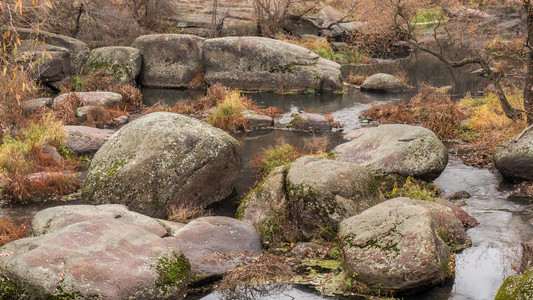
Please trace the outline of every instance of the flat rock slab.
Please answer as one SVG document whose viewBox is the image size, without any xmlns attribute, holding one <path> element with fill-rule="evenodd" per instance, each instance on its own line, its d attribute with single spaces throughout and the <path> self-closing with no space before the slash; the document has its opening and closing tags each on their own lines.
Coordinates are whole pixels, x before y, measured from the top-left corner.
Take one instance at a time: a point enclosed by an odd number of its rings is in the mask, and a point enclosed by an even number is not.
<svg viewBox="0 0 533 300">
<path fill-rule="evenodd" d="M 287 126 L 299 130 L 308 131 L 315 132 L 313 131 L 321 132 L 330 131 L 332 128 L 331 122 L 324 116 L 319 114 L 312 113 L 308 113 L 304 112 L 296 115 Z"/>
<path fill-rule="evenodd" d="M 40 299 L 63 295 L 64 293 L 75 294 L 82 298 L 117 299 L 177 299 L 183 297 L 190 272 L 190 265 L 173 238 L 164 238 L 129 222 L 125 222 L 126 218 L 105 218 L 78 222 L 62 228 L 56 228 L 51 233 L 14 241 L 3 247 L 0 254 L 0 274 L 14 285 L 25 291 L 19 298 Z"/>
<path fill-rule="evenodd" d="M 53 102 L 53 98 L 40 98 L 36 99 L 28 100 L 21 102 L 21 106 L 24 113 L 27 114 L 34 112 L 39 109 L 43 107 L 49 107 L 51 106 Z"/>
<path fill-rule="evenodd" d="M 129 211 L 126 206 L 115 204 L 109 204 L 100 206 L 84 205 L 77 205 L 59 206 L 46 209 L 39 212 L 34 216 L 31 223 L 33 235 L 37 236 L 61 231 L 65 227 L 73 224 L 92 220 L 103 219 L 111 220 L 116 219 L 124 223 L 128 223 L 137 226 L 158 236 L 163 237 L 167 234 L 167 230 L 164 224 L 158 220 L 141 214 Z"/>
<path fill-rule="evenodd" d="M 261 252 L 261 242 L 258 234 L 254 228 L 248 223 L 231 218 L 225 217 L 204 217 L 195 220 L 183 227 L 176 235 L 180 247 L 191 263 L 193 273 L 205 276 L 220 275 L 233 269 L 239 264 L 258 256 Z"/>
<path fill-rule="evenodd" d="M 67 145 L 70 149 L 76 153 L 81 154 L 89 154 L 97 152 L 104 143 L 111 138 L 111 137 L 115 132 L 115 130 L 105 129 L 100 129 L 92 127 L 84 126 L 65 126 L 67 133 Z"/>
<path fill-rule="evenodd" d="M 118 106 L 122 105 L 122 97 L 120 94 L 111 92 L 76 92 L 75 94 L 79 97 L 84 100 L 86 105 L 91 106 L 98 106 L 111 107 Z M 54 99 L 53 103 L 53 107 L 56 107 L 64 101 L 68 94 L 62 94 Z"/>
</svg>

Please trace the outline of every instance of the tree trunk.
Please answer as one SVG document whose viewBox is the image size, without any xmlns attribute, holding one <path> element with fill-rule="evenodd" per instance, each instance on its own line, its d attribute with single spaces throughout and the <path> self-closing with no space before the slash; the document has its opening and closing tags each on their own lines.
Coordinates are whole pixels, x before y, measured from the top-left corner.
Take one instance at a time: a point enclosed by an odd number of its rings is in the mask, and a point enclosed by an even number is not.
<svg viewBox="0 0 533 300">
<path fill-rule="evenodd" d="M 530 1 L 524 1 L 524 6 L 526 10 L 527 14 L 527 34 L 528 38 L 527 40 L 527 44 L 530 48 L 527 61 L 527 75 L 524 93 L 524 109 L 526 113 L 527 119 L 527 124 L 533 124 L 533 51 L 531 48 L 533 40 L 533 8 L 531 5 Z"/>
</svg>

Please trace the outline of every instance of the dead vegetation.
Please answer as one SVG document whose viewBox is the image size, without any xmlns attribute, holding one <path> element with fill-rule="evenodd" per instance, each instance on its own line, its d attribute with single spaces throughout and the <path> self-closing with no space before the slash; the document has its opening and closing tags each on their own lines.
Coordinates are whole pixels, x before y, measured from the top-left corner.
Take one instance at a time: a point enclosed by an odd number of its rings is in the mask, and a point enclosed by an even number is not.
<svg viewBox="0 0 533 300">
<path fill-rule="evenodd" d="M 238 298 L 239 295 L 260 293 L 266 291 L 265 285 L 281 281 L 287 281 L 294 275 L 290 267 L 281 257 L 268 254 L 262 254 L 250 262 L 236 268 L 225 275 L 218 285 L 217 290 L 229 298 Z"/>
<path fill-rule="evenodd" d="M 196 206 L 191 204 L 185 204 L 187 205 L 175 206 L 170 207 L 170 213 L 169 220 L 172 221 L 182 223 L 188 223 L 191 221 L 200 217 L 211 216 L 212 212 L 203 207 Z"/>
<path fill-rule="evenodd" d="M 29 236 L 30 230 L 30 224 L 28 219 L 21 225 L 15 224 L 10 216 L 0 218 L 0 247 L 10 242 Z"/>
<path fill-rule="evenodd" d="M 402 104 L 396 105 L 389 103 L 381 105 L 372 105 L 372 107 L 361 114 L 363 118 L 370 119 L 381 124 L 397 123 L 402 124 L 413 124 L 420 125 L 431 130 L 441 138 L 453 138 L 458 135 L 460 128 L 460 122 L 466 117 L 461 110 L 447 95 L 438 89 L 424 84 L 417 95 L 413 97 L 408 105 Z"/>
</svg>

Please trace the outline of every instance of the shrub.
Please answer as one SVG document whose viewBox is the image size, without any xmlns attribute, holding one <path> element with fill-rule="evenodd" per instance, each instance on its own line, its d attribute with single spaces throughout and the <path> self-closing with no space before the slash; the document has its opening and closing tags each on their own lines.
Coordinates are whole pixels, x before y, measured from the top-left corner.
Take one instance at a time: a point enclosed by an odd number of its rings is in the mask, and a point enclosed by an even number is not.
<svg viewBox="0 0 533 300">
<path fill-rule="evenodd" d="M 405 182 L 400 188 L 397 181 L 395 182 L 393 187 L 391 191 L 385 193 L 388 199 L 399 197 L 407 197 L 413 199 L 420 200 L 435 201 L 438 195 L 438 188 L 432 184 L 419 180 L 415 179 L 412 177 L 408 177 Z"/>
<path fill-rule="evenodd" d="M 469 123 L 462 133 L 463 138 L 490 146 L 496 145 L 508 140 L 522 131 L 527 125 L 525 119 L 514 121 L 506 117 L 502 110 L 500 102 L 498 98 L 495 94 L 491 93 L 483 97 L 475 98 L 469 95 L 465 97 L 459 102 L 459 106 L 463 108 L 469 117 Z M 518 90 L 507 92 L 509 103 L 515 108 L 523 110 L 523 96 Z"/>
<path fill-rule="evenodd" d="M 215 112 L 208 117 L 207 120 L 210 124 L 218 128 L 228 131 L 233 131 L 241 129 L 246 129 L 247 125 L 247 120 L 243 117 L 242 112 L 245 109 L 250 106 L 250 100 L 246 98 L 241 96 L 237 91 L 232 91 L 227 95 L 221 103 L 217 104 Z"/>
<path fill-rule="evenodd" d="M 459 130 L 461 120 L 465 118 L 465 116 L 460 109 L 448 96 L 438 89 L 424 84 L 417 95 L 411 99 L 409 105 L 414 116 L 425 127 L 431 130 L 440 137 L 445 137 L 450 138 L 456 136 Z"/>
<path fill-rule="evenodd" d="M 264 150 L 258 155 L 252 159 L 250 163 L 255 170 L 263 177 L 269 174 L 276 167 L 289 164 L 295 160 L 304 155 L 297 148 L 283 140 L 278 140 L 275 146 Z"/>
<path fill-rule="evenodd" d="M 78 122 L 76 114 L 78 108 L 86 105 L 85 101 L 81 98 L 75 93 L 69 93 L 63 100 L 61 103 L 54 108 L 54 112 L 57 118 L 63 122 L 64 124 L 69 125 L 75 124 Z"/>
<path fill-rule="evenodd" d="M 16 138 L 9 135 L 4 136 L 0 145 L 0 179 L 7 179 L 6 183 L 2 190 L 3 194 L 17 201 L 23 201 L 33 196 L 39 196 L 58 195 L 72 191 L 79 186 L 79 182 L 69 173 L 62 172 L 66 170 L 73 170 L 76 165 L 68 160 L 55 161 L 48 155 L 43 152 L 41 147 L 46 145 L 54 147 L 65 154 L 65 132 L 62 124 L 52 114 L 42 116 L 39 122 L 31 121 L 20 133 Z"/>
<path fill-rule="evenodd" d="M 0 86 L 3 86 L 0 90 L 0 137 L 5 134 L 9 134 L 14 128 L 23 124 L 24 120 L 22 115 L 21 102 L 28 99 L 35 98 L 37 94 L 37 90 L 35 85 L 28 73 L 24 71 L 20 68 L 8 66 L 4 66 L 4 70 L 0 70 Z"/>
</svg>

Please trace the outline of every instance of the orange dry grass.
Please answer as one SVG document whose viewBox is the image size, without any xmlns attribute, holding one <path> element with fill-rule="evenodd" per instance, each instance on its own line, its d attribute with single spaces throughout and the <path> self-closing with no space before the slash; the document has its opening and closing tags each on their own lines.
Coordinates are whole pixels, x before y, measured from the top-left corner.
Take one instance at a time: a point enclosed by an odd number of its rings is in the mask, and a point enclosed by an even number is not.
<svg viewBox="0 0 533 300">
<path fill-rule="evenodd" d="M 29 218 L 21 225 L 17 225 L 13 222 L 11 217 L 7 216 L 0 219 L 0 247 L 6 244 L 15 240 L 23 238 L 29 236 L 30 229 Z"/>
<path fill-rule="evenodd" d="M 135 111 L 140 109 L 143 107 L 142 98 L 142 94 L 140 90 L 136 87 L 132 85 L 111 85 L 102 89 L 105 91 L 114 92 L 122 95 L 122 103 L 124 111 Z"/>
<path fill-rule="evenodd" d="M 416 122 L 412 113 L 405 104 L 402 103 L 397 105 L 389 103 L 385 104 L 379 105 L 372 104 L 371 108 L 368 109 L 362 112 L 361 117 L 365 119 L 369 119 L 374 120 L 381 124 L 399 123 L 400 124 L 412 124 Z"/>
<path fill-rule="evenodd" d="M 76 113 L 78 108 L 85 105 L 85 101 L 74 93 L 69 93 L 64 99 L 62 103 L 57 106 L 54 110 L 56 117 L 62 121 L 65 125 L 69 125 L 76 124 L 77 120 Z"/>
</svg>

